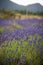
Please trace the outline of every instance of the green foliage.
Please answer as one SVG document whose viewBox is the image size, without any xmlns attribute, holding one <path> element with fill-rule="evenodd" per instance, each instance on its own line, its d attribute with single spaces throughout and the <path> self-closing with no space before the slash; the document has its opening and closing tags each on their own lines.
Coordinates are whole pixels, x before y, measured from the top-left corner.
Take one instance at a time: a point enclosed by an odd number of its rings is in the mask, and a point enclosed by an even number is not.
<svg viewBox="0 0 43 65">
<path fill-rule="evenodd" d="M 14 39 L 12 41 L 5 41 L 5 42 L 3 42 L 3 44 L 0 46 L 0 51 L 1 53 L 0 53 L 0 60 L 3 63 L 3 65 L 21 65 L 18 63 L 23 62 L 23 64 L 22 65 L 41 65 L 41 63 L 43 63 L 42 60 L 43 59 L 43 51 L 41 52 L 42 55 L 40 56 L 40 53 L 39 52 L 41 51 L 37 48 L 37 41 L 36 42 L 35 46 L 34 43 L 32 43 L 32 47 L 29 42 L 22 40 L 17 41 L 17 40 Z M 10 59 L 11 58 L 11 60 L 13 60 L 14 61 L 9 62 L 5 60 L 9 58 Z M 34 38 L 35 36 L 30 36 L 30 40 L 32 40 L 32 37 Z M 40 36 L 37 36 L 37 40 L 40 39 Z M 43 44 L 41 43 L 41 45 Z M 23 42 L 21 43 L 21 42 Z M 37 51 L 39 51 L 37 52 Z M 24 55 L 24 56 L 23 55 Z M 23 57 L 22 56 L 23 56 Z"/>
<path fill-rule="evenodd" d="M 43 16 L 43 11 L 41 12 L 31 12 L 28 10 L 12 10 L 2 9 L 4 10 L 0 10 L 0 18 L 5 19 L 15 19 L 17 17 L 20 19 L 22 15 L 33 15 Z M 21 15 L 17 15 L 17 14 L 21 14 Z"/>
<path fill-rule="evenodd" d="M 43 11 L 41 12 L 36 11 L 38 12 L 32 12 L 28 10 L 16 10 L 15 9 L 16 13 L 24 14 L 27 15 L 25 14 L 30 15 L 28 14 L 35 15 L 39 15 L 43 16 Z"/>
<path fill-rule="evenodd" d="M 15 18 L 15 12 L 11 10 L 8 10 L 4 9 L 0 11 L 0 18 L 1 18 L 5 19 L 3 18 L 7 19 L 8 17 L 8 19 Z"/>
</svg>

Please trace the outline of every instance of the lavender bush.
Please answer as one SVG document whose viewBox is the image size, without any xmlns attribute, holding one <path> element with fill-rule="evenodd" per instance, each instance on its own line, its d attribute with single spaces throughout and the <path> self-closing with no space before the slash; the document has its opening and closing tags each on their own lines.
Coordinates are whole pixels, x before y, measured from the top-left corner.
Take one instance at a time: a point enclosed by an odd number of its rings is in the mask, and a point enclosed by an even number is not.
<svg viewBox="0 0 43 65">
<path fill-rule="evenodd" d="M 43 65 L 43 19 L 39 19 L 33 18 L 34 19 L 30 19 L 16 20 L 1 20 L 0 18 L 0 65 Z"/>
</svg>

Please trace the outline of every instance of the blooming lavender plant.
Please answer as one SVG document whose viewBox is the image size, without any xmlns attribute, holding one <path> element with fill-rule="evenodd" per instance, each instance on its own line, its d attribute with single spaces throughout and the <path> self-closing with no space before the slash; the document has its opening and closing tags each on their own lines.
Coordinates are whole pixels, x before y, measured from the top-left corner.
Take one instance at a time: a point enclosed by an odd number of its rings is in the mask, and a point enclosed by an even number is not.
<svg viewBox="0 0 43 65">
<path fill-rule="evenodd" d="M 43 59 L 43 19 L 36 19 L 36 18 L 33 18 L 33 19 L 23 19 L 23 20 L 2 20 L 0 19 L 0 26 L 2 28 L 4 27 L 4 31 L 3 32 L 0 30 L 0 58 L 2 54 L 2 57 L 5 57 L 5 54 L 6 54 L 7 57 L 6 60 L 9 63 L 10 62 L 12 63 L 12 65 L 26 65 L 27 64 L 27 65 L 42 65 L 40 64 L 41 63 L 40 61 Z M 7 29 L 7 27 L 12 26 L 14 28 L 14 30 L 9 29 L 9 28 Z M 16 23 L 18 25 L 19 24 L 21 26 L 21 28 L 17 27 L 16 25 L 13 24 Z M 3 52 L 3 48 L 6 51 L 9 51 L 5 53 Z M 0 61 L 1 61 L 1 59 L 2 59 L 3 62 L 5 62 L 5 60 L 1 58 Z M 12 58 L 8 58 L 10 56 L 10 57 L 13 57 L 14 60 L 12 60 Z M 17 60 L 17 58 L 19 58 L 19 61 Z M 12 61 L 14 62 L 12 63 Z M 40 58 L 42 58 L 40 59 Z M 3 30 L 3 29 L 2 29 Z M 16 59 L 16 60 L 15 60 Z M 18 62 L 17 61 L 18 61 Z M 6 65 L 6 64 L 5 65 Z"/>
</svg>

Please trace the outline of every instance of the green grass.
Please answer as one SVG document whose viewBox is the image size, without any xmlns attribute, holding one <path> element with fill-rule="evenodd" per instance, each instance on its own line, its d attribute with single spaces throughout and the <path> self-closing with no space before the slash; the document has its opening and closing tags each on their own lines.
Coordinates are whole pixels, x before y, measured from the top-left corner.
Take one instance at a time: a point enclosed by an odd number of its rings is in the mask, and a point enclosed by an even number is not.
<svg viewBox="0 0 43 65">
<path fill-rule="evenodd" d="M 0 27 L 0 32 L 3 32 L 4 31 L 4 27 Z"/>
<path fill-rule="evenodd" d="M 12 24 L 17 28 L 23 28 L 23 27 L 15 22 Z"/>
</svg>

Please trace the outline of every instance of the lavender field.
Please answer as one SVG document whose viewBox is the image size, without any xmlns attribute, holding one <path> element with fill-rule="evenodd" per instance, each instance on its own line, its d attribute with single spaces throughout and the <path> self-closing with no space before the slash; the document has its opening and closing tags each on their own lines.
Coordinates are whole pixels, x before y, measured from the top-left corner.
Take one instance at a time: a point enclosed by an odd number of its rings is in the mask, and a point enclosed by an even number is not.
<svg viewBox="0 0 43 65">
<path fill-rule="evenodd" d="M 0 19 L 0 65 L 43 65 L 43 18 L 37 19 L 39 18 L 33 18 L 31 19 L 27 18 L 29 19 L 25 19 L 19 20 L 21 19 L 15 20 L 3 19 L 5 20 Z"/>
</svg>

